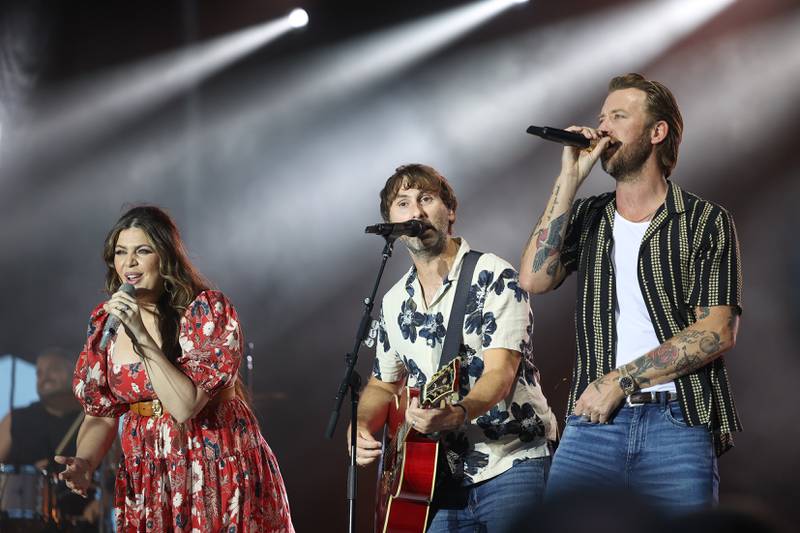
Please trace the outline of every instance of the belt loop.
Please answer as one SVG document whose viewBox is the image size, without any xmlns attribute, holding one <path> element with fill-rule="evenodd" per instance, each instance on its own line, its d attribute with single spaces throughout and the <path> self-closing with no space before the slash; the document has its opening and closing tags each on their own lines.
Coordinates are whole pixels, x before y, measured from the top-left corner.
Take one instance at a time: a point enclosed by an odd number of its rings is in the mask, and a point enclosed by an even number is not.
<svg viewBox="0 0 800 533">
<path fill-rule="evenodd" d="M 660 402 L 662 406 L 662 407 L 666 408 L 667 404 L 669 400 L 669 393 L 666 391 L 662 391 L 664 392 L 656 393 L 660 395 Z"/>
</svg>

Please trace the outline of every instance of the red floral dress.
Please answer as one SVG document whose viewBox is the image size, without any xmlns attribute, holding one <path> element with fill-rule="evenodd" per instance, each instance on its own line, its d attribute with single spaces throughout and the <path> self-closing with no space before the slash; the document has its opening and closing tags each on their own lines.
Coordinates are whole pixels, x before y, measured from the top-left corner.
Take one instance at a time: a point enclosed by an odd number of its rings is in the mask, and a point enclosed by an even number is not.
<svg viewBox="0 0 800 533">
<path fill-rule="evenodd" d="M 86 345 L 78 362 L 73 382 L 74 393 L 90 416 L 124 417 L 121 436 L 123 454 L 116 482 L 117 530 L 123 532 L 293 532 L 287 496 L 276 459 L 260 432 L 256 419 L 246 403 L 237 398 L 206 407 L 199 415 L 180 425 L 171 416 L 145 417 L 128 411 L 129 403 L 154 399 L 155 395 L 142 363 L 116 365 L 111 362 L 112 345 L 107 352 L 101 352 L 98 347 L 107 315 L 100 304 L 91 315 Z M 181 321 L 179 341 L 183 352 L 176 364 L 197 386 L 212 396 L 234 383 L 242 357 L 243 341 L 235 309 L 219 291 L 207 291 L 200 294 L 190 306 Z"/>
</svg>

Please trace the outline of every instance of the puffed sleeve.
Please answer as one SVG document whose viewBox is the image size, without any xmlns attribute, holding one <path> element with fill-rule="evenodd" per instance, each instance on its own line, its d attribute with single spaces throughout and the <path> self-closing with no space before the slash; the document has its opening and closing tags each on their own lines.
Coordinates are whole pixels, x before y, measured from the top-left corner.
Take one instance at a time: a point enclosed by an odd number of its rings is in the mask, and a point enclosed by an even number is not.
<svg viewBox="0 0 800 533">
<path fill-rule="evenodd" d="M 197 386 L 212 396 L 232 383 L 238 371 L 243 351 L 243 340 L 236 311 L 224 295 L 217 291 L 204 291 L 190 304 L 181 321 L 179 342 L 183 353 L 177 360 L 177 365 Z"/>
<path fill-rule="evenodd" d="M 75 396 L 82 405 L 86 413 L 91 416 L 118 417 L 126 412 L 128 405 L 115 396 L 110 389 L 107 378 L 107 351 L 98 349 L 102 335 L 102 331 L 108 316 L 100 303 L 91 314 L 88 327 L 86 343 L 77 362 L 73 378 L 73 391 Z"/>
</svg>

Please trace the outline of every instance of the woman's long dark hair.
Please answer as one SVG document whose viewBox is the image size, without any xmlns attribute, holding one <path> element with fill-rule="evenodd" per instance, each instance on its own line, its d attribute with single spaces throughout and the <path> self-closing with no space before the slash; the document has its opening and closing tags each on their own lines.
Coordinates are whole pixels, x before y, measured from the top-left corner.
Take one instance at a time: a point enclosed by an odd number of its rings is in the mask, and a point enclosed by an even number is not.
<svg viewBox="0 0 800 533">
<path fill-rule="evenodd" d="M 139 228 L 144 232 L 152 244 L 159 259 L 159 272 L 164 281 L 164 290 L 157 303 L 159 332 L 162 340 L 162 352 L 174 363 L 182 353 L 179 342 L 181 317 L 198 294 L 210 288 L 210 284 L 191 263 L 175 222 L 163 209 L 154 206 L 144 205 L 131 208 L 123 214 L 106 236 L 103 254 L 103 258 L 107 267 L 105 288 L 109 295 L 119 290 L 121 282 L 114 266 L 115 249 L 119 235 L 124 229 Z M 244 390 L 237 378 L 236 384 L 237 392 L 240 397 L 245 398 Z"/>
</svg>

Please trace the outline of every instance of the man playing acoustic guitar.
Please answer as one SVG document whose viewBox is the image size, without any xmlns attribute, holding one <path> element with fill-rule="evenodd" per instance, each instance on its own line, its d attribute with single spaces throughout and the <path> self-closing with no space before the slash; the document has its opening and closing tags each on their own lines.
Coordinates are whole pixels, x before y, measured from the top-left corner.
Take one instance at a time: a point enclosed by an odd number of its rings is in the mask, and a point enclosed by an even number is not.
<svg viewBox="0 0 800 533">
<path fill-rule="evenodd" d="M 487 252 L 478 257 L 470 282 L 464 309 L 453 311 L 464 313 L 463 333 L 457 358 L 461 360 L 457 402 L 422 409 L 417 398 L 411 400 L 404 419 L 415 431 L 439 442 L 442 446 L 438 470 L 447 474 L 438 478 L 428 518 L 428 532 L 463 531 L 467 526 L 472 531 L 503 532 L 531 517 L 542 496 L 550 463 L 549 441 L 556 439 L 556 422 L 539 385 L 530 342 L 532 319 L 527 293 L 519 287 L 517 272 L 504 260 Z M 373 375 L 362 393 L 358 414 L 357 463 L 363 467 L 382 456 L 382 444 L 374 437 L 387 420 L 387 414 L 405 385 L 421 389 L 452 355 L 442 353 L 458 281 L 469 246 L 464 239 L 451 236 L 458 202 L 447 180 L 431 167 L 415 164 L 399 167 L 380 193 L 382 215 L 388 223 L 419 219 L 427 228 L 419 237 L 400 237 L 409 250 L 413 266 L 383 297 Z M 377 531 L 392 531 L 390 525 L 376 524 Z"/>
</svg>

